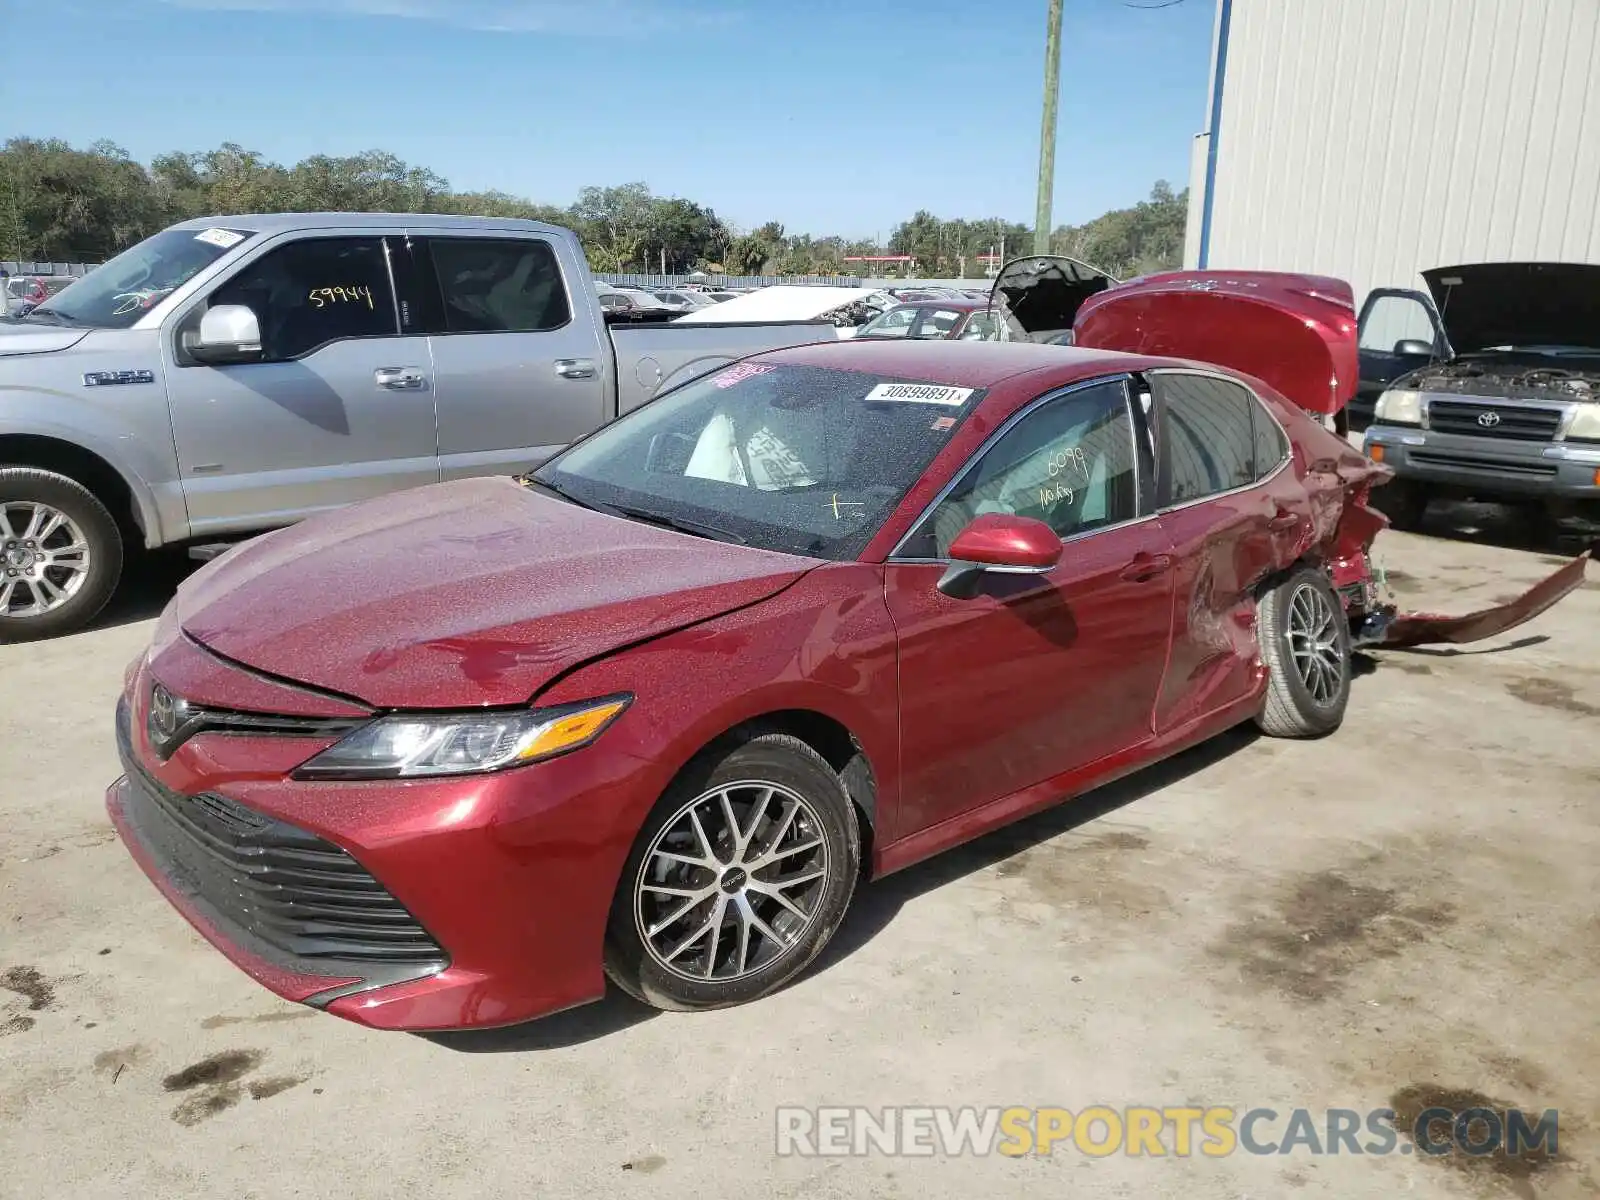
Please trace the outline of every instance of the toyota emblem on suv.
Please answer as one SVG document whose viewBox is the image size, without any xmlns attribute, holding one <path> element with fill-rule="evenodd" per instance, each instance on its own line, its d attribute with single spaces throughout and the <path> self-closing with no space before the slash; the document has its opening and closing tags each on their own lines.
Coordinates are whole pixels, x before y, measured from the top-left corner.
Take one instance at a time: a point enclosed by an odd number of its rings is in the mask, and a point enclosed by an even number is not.
<svg viewBox="0 0 1600 1200">
<path fill-rule="evenodd" d="M 1486 428 L 1493 428 L 1501 423 L 1501 418 L 1499 414 L 1492 411 L 1487 411 L 1480 414 L 1477 418 L 1477 423 Z"/>
</svg>

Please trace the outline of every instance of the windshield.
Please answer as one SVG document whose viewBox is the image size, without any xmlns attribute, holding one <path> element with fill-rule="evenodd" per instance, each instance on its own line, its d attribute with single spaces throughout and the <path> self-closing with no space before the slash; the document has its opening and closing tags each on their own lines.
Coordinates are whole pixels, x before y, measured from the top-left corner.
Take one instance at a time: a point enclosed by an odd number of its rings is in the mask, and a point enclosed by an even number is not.
<svg viewBox="0 0 1600 1200">
<path fill-rule="evenodd" d="M 743 362 L 685 385 L 657 399 L 568 450 L 534 474 L 534 480 L 588 506 L 614 509 L 766 549 L 836 560 L 853 558 L 868 542 L 982 395 L 976 390 L 824 368 Z"/>
<path fill-rule="evenodd" d="M 203 230 L 185 229 L 168 230 L 146 239 L 75 282 L 28 315 L 26 320 L 94 328 L 127 328 L 177 288 L 251 236 L 254 231 L 216 228 Z"/>
<path fill-rule="evenodd" d="M 913 307 L 893 308 L 863 325 L 857 332 L 857 337 L 904 337 L 908 335 L 915 320 L 921 311 Z"/>
</svg>

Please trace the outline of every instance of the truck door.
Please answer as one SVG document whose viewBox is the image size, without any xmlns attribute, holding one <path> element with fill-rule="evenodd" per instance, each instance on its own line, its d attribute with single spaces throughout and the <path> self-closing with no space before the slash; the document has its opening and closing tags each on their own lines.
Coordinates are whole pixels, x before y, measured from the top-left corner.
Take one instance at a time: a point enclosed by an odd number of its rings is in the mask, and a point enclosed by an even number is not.
<svg viewBox="0 0 1600 1200">
<path fill-rule="evenodd" d="M 547 238 L 498 231 L 488 235 L 414 237 L 438 386 L 438 440 L 441 476 L 445 479 L 521 471 L 538 465 L 557 451 L 598 427 L 610 417 L 607 333 L 595 319 L 596 301 L 586 296 L 574 302 L 555 247 Z"/>
<path fill-rule="evenodd" d="M 163 347 L 176 448 L 192 532 L 199 536 L 273 527 L 337 506 L 438 479 L 433 378 L 427 337 L 405 332 L 394 280 L 409 278 L 404 235 L 329 231 L 271 241 L 163 329 Z M 197 363 L 183 347 L 208 305 L 244 305 L 254 311 L 261 329 L 260 359 L 221 366 Z"/>
</svg>

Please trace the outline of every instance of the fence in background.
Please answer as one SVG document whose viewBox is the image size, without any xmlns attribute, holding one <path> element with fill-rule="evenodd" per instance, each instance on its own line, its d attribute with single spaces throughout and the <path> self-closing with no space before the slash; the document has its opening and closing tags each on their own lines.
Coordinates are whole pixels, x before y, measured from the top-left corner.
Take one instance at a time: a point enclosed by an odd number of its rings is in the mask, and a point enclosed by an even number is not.
<svg viewBox="0 0 1600 1200">
<path fill-rule="evenodd" d="M 35 262 L 7 260 L 0 262 L 0 269 L 13 276 L 82 276 L 95 268 L 98 264 Z"/>
<path fill-rule="evenodd" d="M 598 273 L 594 278 L 608 284 L 669 290 L 689 283 L 715 288 L 756 288 L 780 284 L 807 286 L 862 287 L 864 280 L 851 276 L 739 276 L 725 275 L 695 276 L 640 273 Z"/>
</svg>

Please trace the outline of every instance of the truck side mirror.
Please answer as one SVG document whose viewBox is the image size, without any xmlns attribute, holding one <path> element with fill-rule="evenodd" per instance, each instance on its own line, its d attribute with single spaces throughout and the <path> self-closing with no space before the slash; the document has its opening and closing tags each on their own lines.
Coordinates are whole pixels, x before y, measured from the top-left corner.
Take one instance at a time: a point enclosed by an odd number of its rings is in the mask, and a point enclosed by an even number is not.
<svg viewBox="0 0 1600 1200">
<path fill-rule="evenodd" d="M 1394 345 L 1394 353 L 1398 355 L 1433 357 L 1435 350 L 1433 344 L 1427 341 L 1418 339 L 1401 339 Z"/>
<path fill-rule="evenodd" d="M 215 305 L 202 314 L 198 332 L 187 342 L 186 349 L 196 361 L 210 365 L 221 365 L 259 361 L 263 352 L 259 321 L 252 309 L 243 305 Z"/>
</svg>

